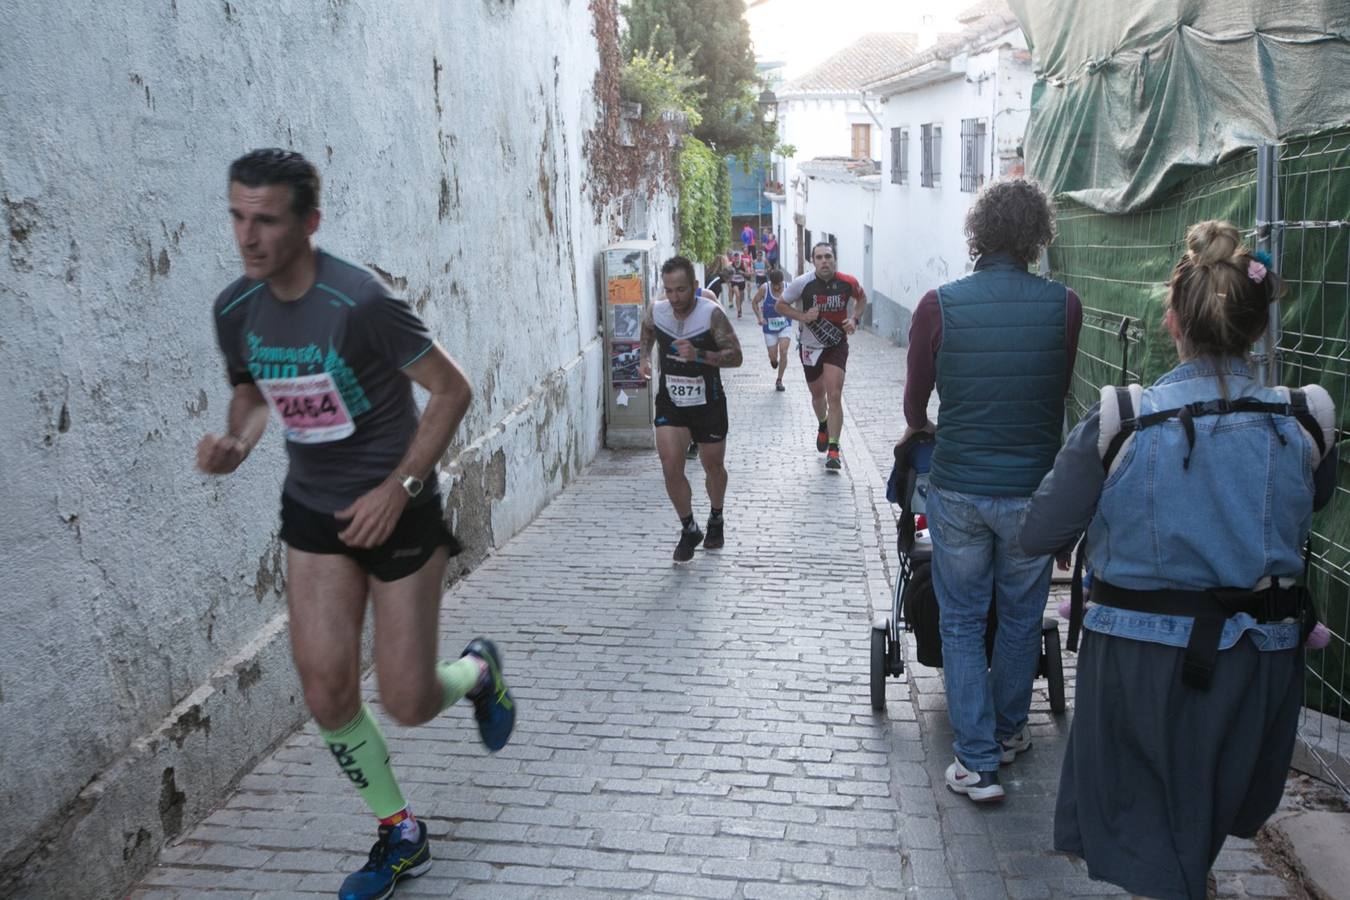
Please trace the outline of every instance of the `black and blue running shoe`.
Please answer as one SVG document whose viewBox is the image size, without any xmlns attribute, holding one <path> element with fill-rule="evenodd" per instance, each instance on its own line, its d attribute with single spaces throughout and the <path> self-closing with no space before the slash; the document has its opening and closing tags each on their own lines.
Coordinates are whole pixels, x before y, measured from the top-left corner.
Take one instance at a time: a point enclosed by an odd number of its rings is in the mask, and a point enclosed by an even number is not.
<svg viewBox="0 0 1350 900">
<path fill-rule="evenodd" d="M 516 708 L 502 675 L 501 657 L 493 642 L 483 637 L 477 637 L 467 645 L 461 656 L 474 655 L 485 661 L 488 667 L 488 681 L 470 694 L 469 698 L 473 703 L 481 739 L 488 750 L 494 752 L 503 748 L 508 742 L 513 729 L 516 715 Z"/>
<path fill-rule="evenodd" d="M 378 839 L 372 848 L 366 865 L 345 879 L 339 891 L 339 900 L 384 900 L 392 895 L 399 880 L 423 875 L 432 865 L 425 823 L 418 822 L 419 839 L 415 841 L 403 839 L 399 826 L 380 825 Z"/>
</svg>

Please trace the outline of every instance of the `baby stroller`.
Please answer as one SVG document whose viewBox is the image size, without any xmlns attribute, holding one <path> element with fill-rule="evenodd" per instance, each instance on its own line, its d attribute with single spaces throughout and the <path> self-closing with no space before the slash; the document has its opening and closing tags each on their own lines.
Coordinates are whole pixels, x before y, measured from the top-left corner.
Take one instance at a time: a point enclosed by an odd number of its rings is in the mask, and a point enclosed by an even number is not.
<svg viewBox="0 0 1350 900">
<path fill-rule="evenodd" d="M 887 487 L 887 499 L 901 508 L 897 517 L 897 550 L 900 566 L 889 619 L 873 622 L 871 636 L 870 695 L 873 710 L 885 710 L 885 677 L 898 677 L 903 671 L 904 658 L 902 630 L 915 633 L 918 663 L 938 669 L 943 665 L 938 606 L 932 580 L 932 546 L 925 520 L 928 474 L 934 443 L 933 434 L 916 433 L 895 448 L 895 461 Z M 1056 620 L 1044 617 L 1042 625 L 1042 648 L 1037 675 L 1046 678 L 1050 705 L 1055 714 L 1066 709 L 1061 648 Z M 992 601 L 985 635 L 986 651 L 991 658 L 998 619 Z"/>
</svg>

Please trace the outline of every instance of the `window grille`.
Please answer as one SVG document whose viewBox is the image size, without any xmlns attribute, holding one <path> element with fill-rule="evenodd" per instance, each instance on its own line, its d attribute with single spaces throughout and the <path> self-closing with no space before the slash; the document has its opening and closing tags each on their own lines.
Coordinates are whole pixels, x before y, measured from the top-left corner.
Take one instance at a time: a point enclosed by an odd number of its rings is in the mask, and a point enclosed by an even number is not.
<svg viewBox="0 0 1350 900">
<path fill-rule="evenodd" d="M 921 184 L 925 187 L 936 187 L 940 185 L 941 167 L 941 125 L 933 123 L 926 123 L 921 126 L 921 153 L 922 157 Z"/>
<path fill-rule="evenodd" d="M 962 153 L 961 190 L 967 192 L 977 192 L 985 182 L 984 159 L 986 152 L 986 123 L 979 119 L 964 119 L 962 123 Z"/>
</svg>

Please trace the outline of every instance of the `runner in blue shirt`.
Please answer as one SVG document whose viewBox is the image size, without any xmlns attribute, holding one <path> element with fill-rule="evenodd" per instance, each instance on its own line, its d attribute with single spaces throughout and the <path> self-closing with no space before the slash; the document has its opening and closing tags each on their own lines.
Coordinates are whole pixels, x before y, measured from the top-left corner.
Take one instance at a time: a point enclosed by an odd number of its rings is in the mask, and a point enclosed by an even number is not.
<svg viewBox="0 0 1350 900">
<path fill-rule="evenodd" d="M 758 288 L 752 302 L 752 307 L 762 330 L 770 364 L 777 373 L 775 389 L 780 392 L 785 391 L 783 378 L 787 368 L 791 336 L 791 320 L 779 313 L 775 307 L 782 294 L 784 275 L 780 269 L 774 269 L 767 275 L 767 282 Z"/>
</svg>

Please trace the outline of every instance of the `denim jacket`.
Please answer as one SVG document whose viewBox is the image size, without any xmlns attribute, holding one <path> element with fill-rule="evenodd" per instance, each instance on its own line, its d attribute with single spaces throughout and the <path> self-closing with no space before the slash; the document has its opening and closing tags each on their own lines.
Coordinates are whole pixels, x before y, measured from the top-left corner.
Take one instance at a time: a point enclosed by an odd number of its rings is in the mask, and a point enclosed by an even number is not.
<svg viewBox="0 0 1350 900">
<path fill-rule="evenodd" d="M 1131 590 L 1255 587 L 1271 576 L 1289 582 L 1303 572 L 1302 548 L 1310 530 L 1312 511 L 1327 503 L 1334 489 L 1336 454 L 1333 448 L 1318 465 L 1316 447 L 1293 418 L 1259 413 L 1235 413 L 1194 418 L 1195 440 L 1188 467 L 1183 464 L 1188 452 L 1184 428 L 1176 418 L 1139 430 L 1121 451 L 1114 470 L 1107 476 L 1098 450 L 1099 410 L 1095 407 L 1071 435 L 1033 498 L 1020 543 L 1029 554 L 1062 550 L 1087 526 L 1087 563 L 1096 579 Z M 1137 415 L 1224 397 L 1220 376 L 1229 398 L 1248 397 L 1278 402 L 1285 398 L 1258 385 L 1241 359 L 1195 359 L 1182 363 L 1144 391 Z M 1179 647 L 1186 647 L 1194 619 L 1093 605 L 1085 617 L 1084 628 L 1102 633 Z M 1300 636 L 1297 622 L 1258 625 L 1252 617 L 1242 612 L 1228 619 L 1221 634 L 1220 649 L 1228 649 L 1247 631 L 1259 650 L 1282 650 L 1297 646 Z"/>
</svg>

